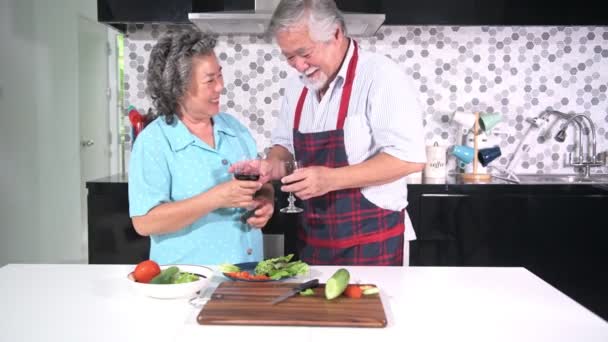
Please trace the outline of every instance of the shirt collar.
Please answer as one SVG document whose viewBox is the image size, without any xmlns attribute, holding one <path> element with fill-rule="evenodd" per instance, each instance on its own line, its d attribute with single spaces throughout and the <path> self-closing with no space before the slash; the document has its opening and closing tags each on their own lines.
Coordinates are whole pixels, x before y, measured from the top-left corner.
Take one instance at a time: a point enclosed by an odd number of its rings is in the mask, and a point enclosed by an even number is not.
<svg viewBox="0 0 608 342">
<path fill-rule="evenodd" d="M 352 39 L 349 38 L 349 46 L 345 57 L 336 76 L 336 80 L 339 78 L 343 80 L 347 77 L 346 76 L 348 70 L 348 66 L 353 55 L 354 51 L 355 45 Z"/>
<path fill-rule="evenodd" d="M 161 124 L 172 150 L 176 152 L 184 149 L 197 141 L 196 136 L 192 134 L 179 118 L 175 114 L 173 124 L 168 125 L 164 119 L 164 117 L 161 117 Z M 217 139 L 218 133 L 222 133 L 234 137 L 236 136 L 235 132 L 229 125 L 222 115 L 218 114 L 213 117 L 214 127 L 214 135 Z"/>
<path fill-rule="evenodd" d="M 214 133 L 216 133 L 220 132 L 229 135 L 233 137 L 236 137 L 236 133 L 222 114 L 223 113 L 219 113 L 213 117 L 214 123 Z"/>
</svg>

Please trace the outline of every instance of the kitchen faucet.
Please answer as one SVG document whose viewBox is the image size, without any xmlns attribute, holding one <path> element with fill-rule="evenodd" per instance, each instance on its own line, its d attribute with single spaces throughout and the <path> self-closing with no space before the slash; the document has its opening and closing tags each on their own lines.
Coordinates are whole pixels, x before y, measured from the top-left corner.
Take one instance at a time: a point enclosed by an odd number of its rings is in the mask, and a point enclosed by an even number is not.
<svg viewBox="0 0 608 342">
<path fill-rule="evenodd" d="M 578 142 L 577 147 L 577 154 L 574 158 L 574 163 L 580 163 L 584 160 L 583 153 L 582 132 L 584 128 L 583 124 L 576 114 L 570 114 L 551 109 L 546 109 L 537 116 L 532 118 L 527 118 L 526 122 L 530 123 L 530 128 L 526 132 L 523 139 L 516 148 L 515 151 L 509 160 L 505 168 L 500 171 L 504 174 L 508 175 L 512 174 L 511 170 L 511 166 L 515 164 L 521 151 L 527 152 L 531 149 L 530 146 L 525 144 L 526 138 L 530 129 L 534 128 L 541 129 L 550 122 L 550 115 L 556 116 L 560 120 L 565 120 L 567 123 L 560 128 L 559 139 L 564 138 L 565 140 L 565 129 L 569 124 L 574 123 L 577 129 L 577 138 Z M 595 131 L 595 126 L 592 126 L 593 134 Z"/>
<path fill-rule="evenodd" d="M 574 114 L 562 124 L 554 139 L 559 142 L 564 142 L 566 138 L 566 128 L 573 122 L 577 122 L 579 125 L 579 155 L 573 159 L 570 152 L 569 155 L 568 165 L 576 167 L 584 167 L 584 179 L 590 179 L 590 167 L 600 167 L 605 165 L 605 155 L 597 155 L 596 150 L 596 127 L 592 120 L 587 116 L 583 114 Z M 582 146 L 580 136 L 582 135 L 581 130 L 583 125 L 577 120 L 578 118 L 585 119 L 584 122 L 587 122 L 590 133 L 590 137 L 587 138 L 587 152 L 585 156 L 582 152 Z M 589 152 L 589 148 L 591 148 L 591 153 Z"/>
<path fill-rule="evenodd" d="M 541 128 L 549 122 L 549 116 L 554 115 L 561 119 L 565 120 L 569 120 L 576 116 L 573 114 L 569 114 L 565 113 L 555 110 L 547 109 L 542 112 L 539 116 L 532 118 L 526 119 L 526 122 L 537 128 Z M 578 120 L 572 121 L 577 125 L 578 129 L 577 135 L 578 145 L 577 144 L 578 152 L 578 158 L 582 158 L 583 154 L 582 135 L 583 128 L 583 124 Z"/>
<path fill-rule="evenodd" d="M 571 124 L 576 125 L 577 131 L 577 154 L 573 156 L 569 152 L 567 165 L 584 168 L 584 173 L 583 180 L 590 180 L 591 176 L 590 171 L 590 167 L 598 167 L 606 165 L 606 159 L 608 155 L 608 151 L 596 155 L 596 127 L 592 120 L 587 116 L 582 114 L 568 114 L 556 110 L 548 109 L 541 112 L 538 116 L 531 118 L 527 118 L 526 122 L 530 123 L 530 127 L 516 148 L 510 158 L 505 168 L 492 166 L 491 174 L 495 177 L 516 183 L 520 183 L 517 175 L 511 170 L 513 165 L 517 162 L 520 152 L 527 152 L 531 150 L 531 147 L 525 143 L 530 129 L 535 128 L 540 129 L 550 122 L 549 116 L 553 115 L 565 121 L 560 127 L 554 138 L 559 142 L 564 142 L 566 138 L 566 129 Z M 587 155 L 583 153 L 582 133 L 586 126 L 588 126 L 590 133 L 587 143 Z M 499 174 L 494 173 L 494 168 Z M 583 124 L 587 121 L 587 125 Z"/>
</svg>

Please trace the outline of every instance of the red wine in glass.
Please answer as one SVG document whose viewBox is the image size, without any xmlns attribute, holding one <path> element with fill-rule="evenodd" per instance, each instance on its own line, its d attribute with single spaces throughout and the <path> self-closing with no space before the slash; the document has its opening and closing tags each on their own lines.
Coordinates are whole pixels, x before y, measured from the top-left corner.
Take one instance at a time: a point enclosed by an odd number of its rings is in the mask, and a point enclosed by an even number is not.
<svg viewBox="0 0 608 342">
<path fill-rule="evenodd" d="M 241 173 L 235 173 L 234 176 L 237 180 L 255 181 L 259 180 L 260 176 L 259 174 Z"/>
<path fill-rule="evenodd" d="M 235 168 L 234 172 L 234 176 L 237 180 L 254 181 L 258 181 L 260 177 L 260 162 L 257 160 L 246 160 L 241 163 Z"/>
</svg>

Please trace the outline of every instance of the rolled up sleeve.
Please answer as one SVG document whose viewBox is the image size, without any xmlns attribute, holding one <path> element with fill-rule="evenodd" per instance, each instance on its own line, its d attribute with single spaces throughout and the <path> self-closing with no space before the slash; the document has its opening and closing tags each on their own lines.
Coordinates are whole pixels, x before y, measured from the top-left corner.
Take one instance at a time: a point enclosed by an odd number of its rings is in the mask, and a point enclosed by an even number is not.
<svg viewBox="0 0 608 342">
<path fill-rule="evenodd" d="M 282 101 L 278 117 L 272 132 L 271 145 L 279 145 L 285 147 L 290 153 L 294 154 L 293 137 L 293 125 L 295 106 L 291 104 L 290 97 L 294 97 L 294 89 L 299 89 L 293 80 L 288 80 L 284 89 L 284 96 L 282 96 Z"/>
<path fill-rule="evenodd" d="M 370 100 L 368 104 L 368 117 L 375 142 L 381 151 L 407 162 L 424 163 L 426 159 L 424 143 L 424 133 L 422 121 L 422 111 L 417 94 L 407 77 L 401 70 L 390 70 L 393 68 L 380 70 L 381 76 L 376 78 L 370 92 Z"/>
</svg>

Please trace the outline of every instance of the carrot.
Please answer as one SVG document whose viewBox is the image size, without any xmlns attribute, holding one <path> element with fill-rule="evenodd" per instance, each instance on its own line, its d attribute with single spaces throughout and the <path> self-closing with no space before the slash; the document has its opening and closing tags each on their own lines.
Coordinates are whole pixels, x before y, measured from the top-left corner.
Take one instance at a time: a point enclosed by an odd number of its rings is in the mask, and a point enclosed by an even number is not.
<svg viewBox="0 0 608 342">
<path fill-rule="evenodd" d="M 253 275 L 249 278 L 256 280 L 266 280 L 270 279 L 267 275 L 261 274 L 257 275 Z"/>
<path fill-rule="evenodd" d="M 362 292 L 361 288 L 357 285 L 348 285 L 344 292 L 344 294 L 346 297 L 353 298 L 361 298 L 362 296 Z"/>
<path fill-rule="evenodd" d="M 257 275 L 247 272 L 249 271 L 238 271 L 234 272 L 223 272 L 228 276 L 234 278 L 254 280 L 267 280 L 271 278 L 264 274 L 262 274 Z"/>
</svg>

